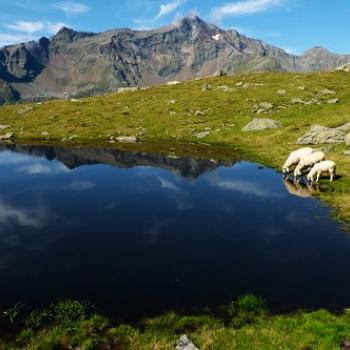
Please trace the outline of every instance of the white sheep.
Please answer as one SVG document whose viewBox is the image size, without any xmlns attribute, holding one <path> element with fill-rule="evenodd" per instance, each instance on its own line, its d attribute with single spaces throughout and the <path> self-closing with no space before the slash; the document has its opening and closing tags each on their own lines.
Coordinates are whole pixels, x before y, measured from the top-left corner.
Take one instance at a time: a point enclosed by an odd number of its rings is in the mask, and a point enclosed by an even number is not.
<svg viewBox="0 0 350 350">
<path fill-rule="evenodd" d="M 282 169 L 283 173 L 289 173 L 290 169 L 291 166 L 296 165 L 298 164 L 303 156 L 313 153 L 314 149 L 313 149 L 309 147 L 305 147 L 292 152 L 291 152 L 286 161 L 284 164 Z"/>
<path fill-rule="evenodd" d="M 294 176 L 301 176 L 302 174 L 302 170 L 305 168 L 310 168 L 314 166 L 316 164 L 322 161 L 326 158 L 325 154 L 321 151 L 318 151 L 302 157 L 294 172 Z"/>
<path fill-rule="evenodd" d="M 318 182 L 320 177 L 322 173 L 328 172 L 330 176 L 330 181 L 332 182 L 334 178 L 336 171 L 336 163 L 332 161 L 322 161 L 322 162 L 315 164 L 307 176 L 307 180 L 312 182 L 314 181 L 314 177 L 317 173 L 316 182 Z"/>
</svg>

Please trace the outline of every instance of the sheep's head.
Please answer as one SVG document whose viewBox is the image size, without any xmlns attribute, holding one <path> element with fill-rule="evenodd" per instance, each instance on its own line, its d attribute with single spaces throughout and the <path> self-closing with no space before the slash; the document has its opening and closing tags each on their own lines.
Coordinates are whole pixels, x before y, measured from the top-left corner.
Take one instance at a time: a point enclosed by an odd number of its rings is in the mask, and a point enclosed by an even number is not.
<svg viewBox="0 0 350 350">
<path fill-rule="evenodd" d="M 314 180 L 314 178 L 312 174 L 310 172 L 307 176 L 307 180 L 310 182 L 313 182 Z"/>
</svg>

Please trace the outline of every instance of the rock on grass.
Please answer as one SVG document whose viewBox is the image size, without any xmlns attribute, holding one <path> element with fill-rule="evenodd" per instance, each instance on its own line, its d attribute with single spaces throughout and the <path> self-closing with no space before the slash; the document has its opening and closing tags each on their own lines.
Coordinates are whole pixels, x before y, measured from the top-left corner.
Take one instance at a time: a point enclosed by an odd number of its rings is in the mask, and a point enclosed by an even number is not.
<svg viewBox="0 0 350 350">
<path fill-rule="evenodd" d="M 274 120 L 267 118 L 255 118 L 242 129 L 242 131 L 248 132 L 253 131 L 261 131 L 269 129 L 276 129 L 282 127 L 282 125 L 278 122 Z"/>
</svg>

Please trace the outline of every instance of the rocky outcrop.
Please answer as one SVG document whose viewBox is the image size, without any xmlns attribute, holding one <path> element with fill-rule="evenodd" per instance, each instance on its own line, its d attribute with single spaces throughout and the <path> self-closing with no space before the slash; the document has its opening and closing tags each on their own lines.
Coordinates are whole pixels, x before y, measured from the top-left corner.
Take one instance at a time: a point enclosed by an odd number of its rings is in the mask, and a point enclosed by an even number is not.
<svg viewBox="0 0 350 350">
<path fill-rule="evenodd" d="M 176 346 L 176 350 L 199 350 L 190 340 L 187 336 L 188 335 L 182 335 L 180 339 L 177 341 Z"/>
<path fill-rule="evenodd" d="M 338 67 L 337 66 L 335 70 L 337 71 L 341 71 L 349 73 L 350 71 L 350 63 L 349 63 L 342 65 Z"/>
<path fill-rule="evenodd" d="M 301 145 L 316 144 L 339 144 L 344 143 L 346 138 L 346 134 L 342 128 L 343 127 L 337 128 L 330 128 L 318 125 L 315 125 L 311 127 L 310 131 L 303 136 L 297 140 L 297 144 Z"/>
<path fill-rule="evenodd" d="M 224 74 L 269 71 L 306 71 L 332 69 L 342 64 L 350 63 L 350 56 L 334 55 L 320 48 L 314 49 L 302 56 L 291 55 L 281 49 L 247 37 L 234 30 L 223 30 L 214 25 L 208 24 L 196 16 L 188 16 L 172 25 L 150 31 L 136 31 L 128 29 L 117 29 L 99 33 L 78 32 L 68 28 L 63 28 L 52 38 L 42 38 L 36 42 L 8 46 L 0 49 L 0 104 L 11 101 L 50 98 L 76 97 L 109 92 L 129 87 L 142 87 L 171 82 L 177 82 L 215 75 L 218 71 Z"/>
<path fill-rule="evenodd" d="M 348 133 L 345 139 L 345 142 L 347 146 L 350 146 L 350 133 Z"/>
<path fill-rule="evenodd" d="M 276 129 L 281 127 L 282 125 L 278 122 L 271 119 L 265 118 L 255 118 L 242 129 L 242 131 L 248 132 L 255 131 L 261 131 L 269 129 Z"/>
</svg>

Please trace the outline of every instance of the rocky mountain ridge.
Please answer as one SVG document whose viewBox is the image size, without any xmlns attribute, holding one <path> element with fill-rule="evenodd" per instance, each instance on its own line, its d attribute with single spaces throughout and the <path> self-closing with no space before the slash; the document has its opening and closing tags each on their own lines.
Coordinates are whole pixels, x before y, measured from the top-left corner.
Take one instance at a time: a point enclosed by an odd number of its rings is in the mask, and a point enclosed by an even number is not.
<svg viewBox="0 0 350 350">
<path fill-rule="evenodd" d="M 85 96 L 110 92 L 122 87 L 149 86 L 175 80 L 184 81 L 213 75 L 221 72 L 229 74 L 271 71 L 282 71 L 301 72 L 333 69 L 342 64 L 350 63 L 350 55 L 337 55 L 318 47 L 310 50 L 301 56 L 292 55 L 281 49 L 243 35 L 234 30 L 223 30 L 202 20 L 196 16 L 192 15 L 182 19 L 175 24 L 158 29 L 145 31 L 136 31 L 129 29 L 117 29 L 99 33 L 78 32 L 68 28 L 63 28 L 52 38 L 42 38 L 35 42 L 8 46 L 0 49 L 0 104 L 20 100 L 36 100 L 48 98 L 60 98 Z"/>
</svg>

